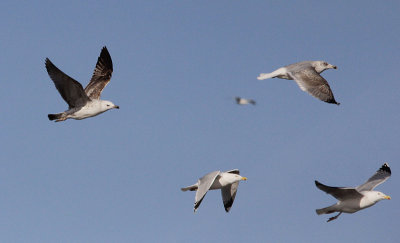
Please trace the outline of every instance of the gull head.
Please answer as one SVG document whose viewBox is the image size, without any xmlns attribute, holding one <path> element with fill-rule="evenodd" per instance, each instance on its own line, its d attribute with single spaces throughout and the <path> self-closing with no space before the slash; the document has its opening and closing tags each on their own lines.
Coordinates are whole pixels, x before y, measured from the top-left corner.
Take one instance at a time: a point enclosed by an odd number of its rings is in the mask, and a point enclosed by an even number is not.
<svg viewBox="0 0 400 243">
<path fill-rule="evenodd" d="M 234 179 L 233 177 L 234 181 L 235 182 L 240 181 L 245 180 L 243 181 L 247 180 L 247 177 L 243 177 L 239 175 L 235 174 L 234 175 Z"/>
<path fill-rule="evenodd" d="M 320 73 L 324 71 L 324 70 L 331 69 L 337 69 L 337 66 L 330 64 L 325 61 L 315 61 L 313 65 L 316 71 L 316 72 Z"/>
<path fill-rule="evenodd" d="M 239 176 L 241 175 L 230 173 L 225 173 L 227 172 L 223 173 L 222 172 L 221 181 L 223 186 L 235 183 L 243 180 L 247 180 L 247 178 L 245 177 Z"/>
<path fill-rule="evenodd" d="M 369 193 L 374 193 L 374 198 L 376 201 L 377 202 L 381 200 L 387 199 L 385 200 L 389 200 L 392 198 L 389 196 L 384 194 L 384 193 L 377 191 L 372 191 Z"/>
<path fill-rule="evenodd" d="M 102 110 L 106 111 L 112 109 L 119 109 L 119 106 L 118 106 L 114 104 L 110 101 L 108 101 L 102 100 L 101 102 L 101 106 Z"/>
</svg>

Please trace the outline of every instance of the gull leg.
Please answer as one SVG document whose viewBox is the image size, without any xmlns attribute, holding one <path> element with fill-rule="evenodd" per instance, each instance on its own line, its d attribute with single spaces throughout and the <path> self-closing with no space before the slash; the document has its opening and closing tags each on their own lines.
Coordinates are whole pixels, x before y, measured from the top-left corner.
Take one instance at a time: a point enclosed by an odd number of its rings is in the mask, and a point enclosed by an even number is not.
<svg viewBox="0 0 400 243">
<path fill-rule="evenodd" d="M 341 211 L 340 213 L 333 217 L 329 218 L 327 222 L 329 222 L 338 218 L 342 213 Z"/>
</svg>

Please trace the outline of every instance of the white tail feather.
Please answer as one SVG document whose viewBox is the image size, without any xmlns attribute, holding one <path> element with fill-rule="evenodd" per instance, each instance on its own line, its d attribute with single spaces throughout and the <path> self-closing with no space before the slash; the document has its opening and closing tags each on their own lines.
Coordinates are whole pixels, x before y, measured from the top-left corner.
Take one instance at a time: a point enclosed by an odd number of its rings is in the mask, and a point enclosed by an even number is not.
<svg viewBox="0 0 400 243">
<path fill-rule="evenodd" d="M 256 78 L 259 80 L 263 80 L 268 79 L 273 77 L 275 76 L 270 74 L 272 73 L 262 73 Z"/>
<path fill-rule="evenodd" d="M 278 77 L 279 78 L 288 79 L 292 79 L 288 74 L 286 68 L 284 67 L 282 67 L 270 73 L 261 73 L 257 78 L 258 80 L 262 80 L 272 78 Z"/>
</svg>

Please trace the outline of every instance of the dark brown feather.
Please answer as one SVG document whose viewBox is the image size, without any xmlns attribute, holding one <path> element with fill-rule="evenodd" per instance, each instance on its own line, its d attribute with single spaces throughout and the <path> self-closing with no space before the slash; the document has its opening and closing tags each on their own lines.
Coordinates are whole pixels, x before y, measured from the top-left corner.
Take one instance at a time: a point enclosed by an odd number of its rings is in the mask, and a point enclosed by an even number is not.
<svg viewBox="0 0 400 243">
<path fill-rule="evenodd" d="M 69 108 L 72 108 L 84 106 L 90 99 L 86 94 L 81 84 L 75 80 L 64 73 L 59 69 L 46 57 L 45 65 L 48 73 L 55 85 L 60 94 L 69 106 Z"/>
<path fill-rule="evenodd" d="M 317 181 L 315 181 L 316 186 L 321 190 L 331 195 L 337 199 L 342 201 L 342 200 L 346 199 L 355 198 L 361 198 L 363 195 L 358 192 L 355 188 L 335 187 L 333 187 L 327 186 Z"/>
<path fill-rule="evenodd" d="M 112 74 L 113 70 L 113 66 L 111 57 L 106 47 L 103 47 L 99 57 L 91 79 L 88 85 L 86 86 L 85 91 L 88 97 L 92 99 L 99 99 L 102 91 L 110 81 Z"/>
<path fill-rule="evenodd" d="M 309 69 L 305 69 L 298 72 L 293 72 L 289 74 L 296 82 L 302 90 L 307 92 L 311 95 L 325 102 L 339 105 L 340 103 L 336 102 L 332 91 L 327 81 L 319 74 L 315 70 Z"/>
</svg>

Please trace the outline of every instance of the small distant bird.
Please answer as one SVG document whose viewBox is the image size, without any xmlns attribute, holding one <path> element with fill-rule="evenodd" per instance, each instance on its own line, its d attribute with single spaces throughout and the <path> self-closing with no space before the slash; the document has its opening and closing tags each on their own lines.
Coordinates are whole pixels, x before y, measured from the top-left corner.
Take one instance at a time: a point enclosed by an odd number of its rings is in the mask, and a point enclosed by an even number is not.
<svg viewBox="0 0 400 243">
<path fill-rule="evenodd" d="M 235 97 L 236 103 L 240 105 L 246 105 L 250 104 L 254 105 L 257 103 L 252 99 L 247 99 L 239 97 Z"/>
<path fill-rule="evenodd" d="M 56 114 L 48 114 L 49 120 L 56 120 L 56 122 L 63 121 L 70 118 L 79 120 L 95 116 L 113 108 L 119 109 L 119 106 L 115 105 L 110 101 L 100 100 L 101 92 L 110 81 L 113 71 L 113 67 L 111 57 L 106 47 L 103 48 L 99 57 L 91 79 L 85 90 L 80 83 L 59 70 L 47 57 L 45 61 L 45 66 L 50 77 L 53 81 L 57 89 L 62 97 L 69 106 L 69 109 L 64 112 Z"/>
<path fill-rule="evenodd" d="M 187 191 L 188 190 L 192 191 L 196 191 L 194 207 L 194 213 L 198 209 L 208 190 L 212 190 L 221 189 L 222 198 L 226 213 L 229 212 L 235 198 L 238 186 L 240 180 L 247 180 L 247 178 L 240 176 L 239 170 L 236 169 L 224 172 L 218 171 L 211 172 L 200 178 L 196 184 L 180 189 L 183 191 Z"/>
<path fill-rule="evenodd" d="M 325 102 L 340 105 L 335 99 L 330 87 L 327 81 L 320 75 L 324 70 L 329 69 L 337 69 L 337 67 L 324 61 L 304 61 L 301 62 L 282 67 L 276 70 L 271 73 L 261 73 L 257 78 L 258 80 L 262 80 L 270 78 L 279 78 L 284 79 L 293 80 L 297 83 L 301 90 L 307 92 L 311 95 Z"/>
<path fill-rule="evenodd" d="M 343 212 L 348 213 L 353 213 L 366 208 L 372 206 L 381 200 L 386 199 L 390 200 L 392 198 L 386 195 L 381 192 L 377 191 L 373 191 L 374 188 L 387 180 L 391 176 L 391 171 L 389 166 L 386 162 L 368 181 L 363 184 L 359 186 L 354 188 L 344 187 L 332 187 L 324 185 L 317 181 L 315 181 L 316 186 L 321 190 L 331 195 L 340 201 L 335 204 L 328 207 L 316 210 L 317 215 L 324 214 L 328 214 L 336 212 L 340 212 L 336 216 L 329 218 L 327 222 L 331 221 L 339 217 Z"/>
</svg>

